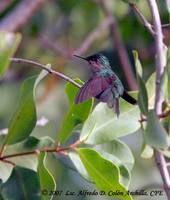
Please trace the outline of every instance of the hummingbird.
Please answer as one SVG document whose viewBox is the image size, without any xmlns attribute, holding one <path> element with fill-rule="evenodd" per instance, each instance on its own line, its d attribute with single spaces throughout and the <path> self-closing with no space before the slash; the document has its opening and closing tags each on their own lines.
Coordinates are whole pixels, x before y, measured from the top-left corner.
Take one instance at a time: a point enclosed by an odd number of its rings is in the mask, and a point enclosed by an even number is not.
<svg viewBox="0 0 170 200">
<path fill-rule="evenodd" d="M 117 116 L 118 117 L 120 113 L 119 103 L 119 99 L 120 97 L 127 101 L 129 103 L 134 105 L 137 104 L 137 100 L 135 99 L 126 92 L 121 81 L 111 68 L 108 58 L 106 57 L 102 54 L 96 54 L 86 57 L 82 57 L 78 55 L 74 55 L 74 56 L 82 59 L 87 61 L 89 63 L 91 71 L 92 71 L 92 77 L 82 86 L 75 99 L 75 103 L 78 104 L 84 102 L 88 99 L 92 97 L 93 97 L 99 100 L 99 101 L 107 103 L 107 104 L 109 108 L 113 108 Z"/>
</svg>

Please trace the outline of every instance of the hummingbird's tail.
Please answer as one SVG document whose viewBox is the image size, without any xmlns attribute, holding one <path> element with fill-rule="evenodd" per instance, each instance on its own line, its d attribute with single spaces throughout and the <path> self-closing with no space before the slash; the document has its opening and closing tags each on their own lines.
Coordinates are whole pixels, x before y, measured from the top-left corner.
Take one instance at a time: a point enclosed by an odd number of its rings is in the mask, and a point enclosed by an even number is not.
<svg viewBox="0 0 170 200">
<path fill-rule="evenodd" d="M 122 96 L 121 97 L 129 103 L 133 105 L 137 104 L 137 100 L 131 96 L 125 91 L 124 91 Z"/>
<path fill-rule="evenodd" d="M 119 117 L 120 111 L 119 104 L 119 100 L 120 99 L 116 98 L 114 100 L 114 110 L 117 116 L 118 117 Z"/>
</svg>

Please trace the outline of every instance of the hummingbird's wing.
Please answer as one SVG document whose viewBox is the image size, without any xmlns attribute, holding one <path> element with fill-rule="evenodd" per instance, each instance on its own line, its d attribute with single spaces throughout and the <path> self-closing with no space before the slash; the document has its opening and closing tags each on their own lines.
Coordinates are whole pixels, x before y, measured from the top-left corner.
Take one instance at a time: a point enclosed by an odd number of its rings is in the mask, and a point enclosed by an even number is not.
<svg viewBox="0 0 170 200">
<path fill-rule="evenodd" d="M 109 81 L 107 81 L 107 78 L 103 77 L 97 77 L 93 78 L 86 82 L 80 90 L 75 100 L 75 102 L 76 104 L 81 103 L 92 97 L 95 97 L 101 93 L 108 88 L 110 84 L 109 85 Z"/>
</svg>

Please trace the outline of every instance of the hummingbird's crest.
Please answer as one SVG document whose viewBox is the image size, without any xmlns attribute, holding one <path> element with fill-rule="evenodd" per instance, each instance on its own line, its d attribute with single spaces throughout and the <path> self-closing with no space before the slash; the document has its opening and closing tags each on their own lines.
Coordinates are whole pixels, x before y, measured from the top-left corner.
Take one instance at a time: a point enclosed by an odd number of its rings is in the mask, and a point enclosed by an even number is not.
<svg viewBox="0 0 170 200">
<path fill-rule="evenodd" d="M 73 55 L 75 56 L 82 59 L 87 61 L 91 66 L 92 67 L 92 71 L 94 71 L 95 72 L 101 70 L 99 69 L 107 68 L 107 67 L 111 68 L 108 58 L 102 54 L 98 53 L 100 54 L 96 54 L 86 57 L 79 56 L 77 55 Z"/>
<path fill-rule="evenodd" d="M 103 67 L 110 67 L 110 64 L 108 58 L 102 54 L 95 54 L 93 55 L 92 55 L 88 57 L 86 57 L 87 62 L 88 61 L 92 61 L 100 63 Z"/>
</svg>

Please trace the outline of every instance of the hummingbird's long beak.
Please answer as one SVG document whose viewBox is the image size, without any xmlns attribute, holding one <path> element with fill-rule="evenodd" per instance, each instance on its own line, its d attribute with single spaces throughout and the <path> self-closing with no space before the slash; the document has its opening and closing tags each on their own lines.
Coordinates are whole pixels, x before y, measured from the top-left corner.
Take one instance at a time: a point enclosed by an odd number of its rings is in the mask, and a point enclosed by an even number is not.
<svg viewBox="0 0 170 200">
<path fill-rule="evenodd" d="M 76 55 L 72 55 L 74 56 L 84 60 L 88 61 L 87 58 Z"/>
</svg>

